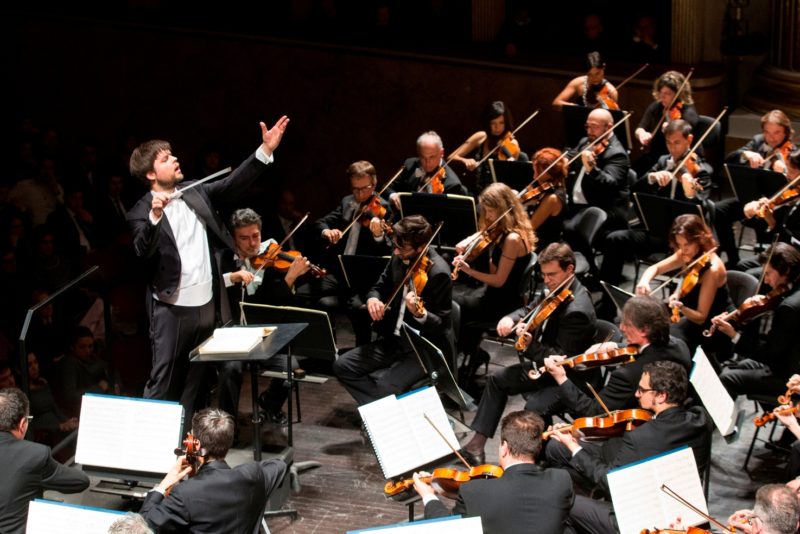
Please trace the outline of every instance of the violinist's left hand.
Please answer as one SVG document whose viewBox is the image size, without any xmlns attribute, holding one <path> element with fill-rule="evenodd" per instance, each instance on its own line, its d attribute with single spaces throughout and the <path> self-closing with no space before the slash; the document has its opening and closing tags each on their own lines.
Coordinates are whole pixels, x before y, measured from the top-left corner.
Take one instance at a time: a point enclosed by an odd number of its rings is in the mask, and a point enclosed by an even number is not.
<svg viewBox="0 0 800 534">
<path fill-rule="evenodd" d="M 418 494 L 423 498 L 430 495 L 435 495 L 435 491 L 433 487 L 429 484 L 423 481 L 421 477 L 427 477 L 432 476 L 428 473 L 423 471 L 424 472 L 417 472 L 413 473 L 412 477 L 414 482 L 414 487 Z"/>
<path fill-rule="evenodd" d="M 783 161 L 780 157 L 777 157 L 774 162 L 772 166 L 772 170 L 779 173 L 786 174 L 787 170 L 786 164 Z"/>
<path fill-rule="evenodd" d="M 681 184 L 683 189 L 684 195 L 688 198 L 694 198 L 699 188 L 698 187 L 697 180 L 688 172 L 681 175 Z"/>
<path fill-rule="evenodd" d="M 262 134 L 262 143 L 261 148 L 267 156 L 271 156 L 280 143 L 289 122 L 288 117 L 284 115 L 276 122 L 272 129 L 268 129 L 264 122 L 259 122 Z"/>
<path fill-rule="evenodd" d="M 589 150 L 583 150 L 581 153 L 581 159 L 585 172 L 590 172 L 594 169 L 596 162 L 595 155 Z"/>
<path fill-rule="evenodd" d="M 378 217 L 373 217 L 370 221 L 369 228 L 375 238 L 379 238 L 383 236 L 384 232 L 382 225 L 382 220 Z"/>
<path fill-rule="evenodd" d="M 190 474 L 192 470 L 192 466 L 188 462 L 185 456 L 180 456 L 172 467 L 155 489 L 163 494 L 169 491 L 170 488 L 179 482 Z"/>
<path fill-rule="evenodd" d="M 727 314 L 723 313 L 711 319 L 711 323 L 716 327 L 717 331 L 721 332 L 728 336 L 732 338 L 736 335 L 736 331 L 731 324 L 727 321 L 722 318 Z"/>
<path fill-rule="evenodd" d="M 424 311 L 421 315 L 417 313 L 417 304 L 420 298 L 415 293 L 410 292 L 405 295 L 405 301 L 407 310 L 416 318 L 422 318 L 424 315 Z"/>
<path fill-rule="evenodd" d="M 547 372 L 551 375 L 558 385 L 560 385 L 566 381 L 566 371 L 562 365 L 556 365 L 556 362 L 563 361 L 566 357 L 562 355 L 551 355 L 544 359 L 544 365 Z"/>
<path fill-rule="evenodd" d="M 284 278 L 286 284 L 291 288 L 293 288 L 296 281 L 299 277 L 306 273 L 311 269 L 311 265 L 309 261 L 306 257 L 296 257 L 290 265 Z"/>
<path fill-rule="evenodd" d="M 464 255 L 458 255 L 453 259 L 452 264 L 455 267 L 459 268 L 464 273 L 469 275 L 471 268 L 468 263 L 464 260 Z"/>
<path fill-rule="evenodd" d="M 753 510 L 737 510 L 729 517 L 727 522 L 729 526 L 733 526 L 737 532 L 742 532 L 746 534 L 752 534 L 760 531 L 762 525 L 757 522 L 761 520 L 754 515 Z"/>
<path fill-rule="evenodd" d="M 790 412 L 793 406 L 791 404 L 787 404 L 776 407 L 773 412 L 778 420 L 788 429 L 794 434 L 796 432 L 800 432 L 800 424 L 794 414 Z"/>
<path fill-rule="evenodd" d="M 580 449 L 577 439 L 573 436 L 570 430 L 566 429 L 562 431 L 558 430 L 562 428 L 570 426 L 566 424 L 558 424 L 553 426 L 548 430 L 553 431 L 549 438 L 564 445 L 573 453 Z"/>
<path fill-rule="evenodd" d="M 680 301 L 678 296 L 674 294 L 673 294 L 669 296 L 668 306 L 671 308 L 676 308 L 680 309 L 683 308 L 684 304 Z"/>
</svg>

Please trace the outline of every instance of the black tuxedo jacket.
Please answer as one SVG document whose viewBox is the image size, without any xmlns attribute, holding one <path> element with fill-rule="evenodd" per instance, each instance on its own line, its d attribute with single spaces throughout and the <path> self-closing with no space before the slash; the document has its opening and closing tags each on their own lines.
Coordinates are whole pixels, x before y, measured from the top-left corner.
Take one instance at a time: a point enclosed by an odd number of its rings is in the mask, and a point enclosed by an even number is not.
<svg viewBox="0 0 800 534">
<path fill-rule="evenodd" d="M 481 517 L 483 532 L 492 534 L 517 533 L 526 530 L 534 531 L 540 534 L 561 534 L 564 530 L 564 524 L 574 499 L 571 479 L 566 471 L 559 469 L 544 469 L 534 464 L 516 464 L 508 468 L 502 477 L 494 479 L 475 480 L 460 487 L 458 499 L 452 514 Z M 431 500 L 425 507 L 425 518 L 443 517 L 451 514 L 439 500 Z"/>
<path fill-rule="evenodd" d="M 451 319 L 452 301 L 452 284 L 449 267 L 443 258 L 433 249 L 429 247 L 428 256 L 433 262 L 429 272 L 427 283 L 419 297 L 423 300 L 427 315 L 422 323 L 406 309 L 403 320 L 414 328 L 419 329 L 422 335 L 441 350 L 448 362 L 455 361 L 455 338 Z M 377 298 L 387 305 L 387 300 L 406 274 L 409 267 L 398 257 L 394 255 L 377 282 L 367 294 L 367 298 Z M 375 328 L 382 338 L 394 338 L 394 332 L 403 300 L 401 288 L 397 295 L 390 304 L 390 308 L 380 322 L 375 323 Z"/>
<path fill-rule="evenodd" d="M 404 163 L 404 168 L 401 174 L 393 184 L 392 189 L 385 191 L 386 198 L 394 192 L 417 192 L 419 188 L 428 177 L 420 166 L 419 158 L 408 158 Z M 449 166 L 445 165 L 445 177 L 443 182 L 444 190 L 444 194 L 450 194 L 465 195 L 467 193 L 456 173 Z"/>
<path fill-rule="evenodd" d="M 534 333 L 534 339 L 530 344 L 524 356 L 541 366 L 545 358 L 551 355 L 575 355 L 581 353 L 592 344 L 596 331 L 596 316 L 594 307 L 589 293 L 576 277 L 569 287 L 574 297 L 574 301 L 562 303 L 549 317 L 546 323 L 541 329 L 541 340 L 538 332 Z M 522 319 L 534 306 L 519 308 L 509 315 L 515 323 Z"/>
<path fill-rule="evenodd" d="M 152 491 L 147 494 L 140 513 L 155 531 L 160 533 L 185 532 L 215 534 L 224 532 L 234 534 L 253 534 L 257 531 L 269 495 L 282 482 L 286 469 L 284 461 L 273 459 L 243 464 L 231 469 L 225 461 L 215 461 L 201 467 L 196 475 L 174 486 L 169 496 L 165 498 L 160 492 Z"/>
<path fill-rule="evenodd" d="M 745 329 L 741 339 L 736 346 L 736 352 L 750 357 L 767 365 L 772 371 L 775 376 L 784 378 L 800 372 L 800 345 L 794 336 L 800 323 L 800 286 L 795 286 L 773 312 L 770 332 L 765 339 L 761 339 L 756 329 Z"/>
<path fill-rule="evenodd" d="M 596 157 L 596 164 L 592 171 L 585 173 L 581 183 L 581 187 L 588 204 L 599 207 L 608 213 L 609 217 L 625 222 L 627 216 L 629 195 L 628 178 L 628 172 L 630 168 L 630 161 L 627 153 L 617 138 L 612 134 L 609 139 L 609 144 L 601 154 Z M 573 164 L 568 181 L 569 203 L 573 202 L 572 195 L 575 183 L 582 167 L 581 159 L 579 157 Z M 584 137 L 578 144 L 574 155 L 589 144 L 588 138 Z"/>
<path fill-rule="evenodd" d="M 37 443 L 17 439 L 8 432 L 0 432 L 0 498 L 0 532 L 7 534 L 24 533 L 26 525 L 29 503 L 32 499 L 41 497 L 44 490 L 54 490 L 66 493 L 76 493 L 85 490 L 91 484 L 88 476 L 81 470 L 64 466 L 54 460 L 48 447 Z"/>
<path fill-rule="evenodd" d="M 270 268 L 265 268 L 259 275 L 263 280 L 253 295 L 245 295 L 245 302 L 283 306 L 294 304 L 295 296 L 284 280 L 284 274 Z M 226 288 L 232 318 L 237 321 L 241 313 L 239 304 L 242 298 L 242 284 L 238 283 Z M 221 254 L 220 266 L 222 274 L 231 273 L 239 270 L 243 267 L 239 260 L 234 259 L 234 252 L 229 249 L 224 249 Z"/>
<path fill-rule="evenodd" d="M 745 151 L 750 151 L 755 152 L 766 158 L 768 156 L 774 151 L 766 142 L 763 134 L 757 134 L 755 136 L 739 149 L 733 151 L 726 155 L 725 162 L 729 164 L 744 165 L 748 165 L 748 162 L 742 160 L 742 153 Z"/>
<path fill-rule="evenodd" d="M 354 195 L 346 195 L 335 209 L 315 222 L 317 236 L 327 244 L 327 240 L 321 237 L 321 231 L 328 229 L 344 230 L 351 222 L 355 212 L 360 211 L 360 207 L 353 209 Z M 392 246 L 389 238 L 385 233 L 382 239 L 376 240 L 369 228 L 362 226 L 359 233 L 356 251 L 357 255 L 386 256 L 392 254 Z M 349 234 L 343 237 L 333 248 L 336 254 L 343 253 Z M 391 220 L 392 211 L 388 202 L 381 198 L 381 205 L 387 209 L 385 220 Z"/>
<path fill-rule="evenodd" d="M 638 407 L 635 395 L 644 366 L 651 362 L 666 360 L 681 364 L 689 372 L 691 365 L 691 356 L 686 343 L 676 337 L 670 337 L 669 342 L 663 345 L 649 345 L 637 356 L 634 362 L 622 365 L 612 371 L 604 388 L 598 394 L 609 410 L 613 410 Z M 575 383 L 568 379 L 558 387 L 558 396 L 573 417 L 589 417 L 602 414 L 606 412 L 597 400 L 583 392 Z"/>
<path fill-rule="evenodd" d="M 665 170 L 674 170 L 668 167 L 671 160 L 671 155 L 667 154 L 659 157 L 658 161 L 640 178 L 632 185 L 632 191 L 641 192 L 664 197 L 669 197 L 671 193 L 672 185 L 661 187 L 656 183 L 649 183 L 649 174 Z M 687 198 L 680 183 L 676 185 L 674 198 L 678 200 L 692 202 L 700 202 L 709 198 L 712 182 L 711 176 L 713 169 L 702 157 L 698 156 L 697 162 L 700 170 L 695 177 L 703 189 L 697 192 L 695 196 L 691 199 Z"/>
<path fill-rule="evenodd" d="M 570 463 L 577 471 L 601 486 L 608 494 L 608 482 L 606 476 L 609 470 L 622 466 L 687 445 L 693 449 L 700 472 L 709 460 L 713 423 L 710 417 L 702 407 L 695 407 L 688 409 L 674 407 L 666 410 L 653 419 L 630 431 L 625 433 L 621 440 L 609 440 L 603 443 L 600 455 L 593 454 L 584 449 L 574 455 Z M 613 456 L 605 449 L 614 450 Z M 608 457 L 614 457 L 609 462 Z"/>
</svg>

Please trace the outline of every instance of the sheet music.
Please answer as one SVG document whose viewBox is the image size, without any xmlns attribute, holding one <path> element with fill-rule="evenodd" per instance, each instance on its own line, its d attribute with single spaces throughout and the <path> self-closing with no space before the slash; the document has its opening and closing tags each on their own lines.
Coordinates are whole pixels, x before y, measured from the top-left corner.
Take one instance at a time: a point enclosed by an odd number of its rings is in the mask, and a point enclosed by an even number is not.
<svg viewBox="0 0 800 534">
<path fill-rule="evenodd" d="M 202 354 L 247 353 L 260 343 L 263 338 L 271 334 L 276 329 L 273 327 L 232 327 L 228 328 L 218 328 L 214 330 L 212 337 L 205 342 L 199 347 L 198 352 Z"/>
<path fill-rule="evenodd" d="M 57 532 L 61 534 L 106 534 L 113 523 L 126 513 L 122 512 L 81 506 L 39 499 L 30 502 L 26 529 L 28 534 L 51 534 Z"/>
<path fill-rule="evenodd" d="M 734 432 L 736 423 L 735 402 L 722 384 L 720 379 L 701 347 L 698 347 L 693 360 L 694 364 L 690 376 L 690 381 L 694 386 L 704 406 L 711 416 L 721 435 L 726 436 Z"/>
<path fill-rule="evenodd" d="M 175 462 L 174 449 L 180 444 L 183 415 L 183 408 L 179 403 L 103 395 L 85 394 L 82 400 L 80 422 L 75 459 L 80 464 L 132 471 L 165 474 Z"/>
<path fill-rule="evenodd" d="M 683 447 L 679 449 L 610 471 L 607 476 L 612 502 L 621 534 L 637 534 L 644 529 L 666 528 L 680 516 L 685 526 L 695 526 L 707 521 L 702 517 L 662 491 L 660 486 L 665 485 L 706 514 L 708 512 L 692 448 Z"/>
<path fill-rule="evenodd" d="M 360 407 L 359 411 L 366 427 L 385 477 L 389 478 L 410 472 L 419 467 L 447 455 L 453 452 L 425 419 L 423 414 L 427 414 L 441 432 L 456 449 L 460 449 L 435 388 L 425 388 L 401 397 L 389 396 Z M 398 435 L 413 436 L 413 439 L 397 440 Z"/>
<path fill-rule="evenodd" d="M 446 517 L 408 523 L 402 523 L 394 525 L 358 530 L 348 531 L 347 534 L 363 534 L 375 532 L 380 532 L 383 534 L 400 533 L 405 534 L 483 534 L 482 524 L 480 517 L 475 517 L 463 518 L 460 516 L 449 516 Z"/>
</svg>

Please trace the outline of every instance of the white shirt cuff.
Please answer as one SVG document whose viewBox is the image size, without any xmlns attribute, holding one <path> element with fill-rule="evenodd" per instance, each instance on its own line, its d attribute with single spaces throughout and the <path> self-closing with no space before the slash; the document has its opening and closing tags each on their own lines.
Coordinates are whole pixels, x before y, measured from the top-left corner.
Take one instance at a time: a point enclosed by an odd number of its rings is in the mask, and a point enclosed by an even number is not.
<svg viewBox="0 0 800 534">
<path fill-rule="evenodd" d="M 234 284 L 231 280 L 231 275 L 232 273 L 228 272 L 230 273 L 224 273 L 223 276 L 224 283 L 226 288 L 229 287 L 233 286 Z"/>
<path fill-rule="evenodd" d="M 427 495 L 421 500 L 423 501 L 423 505 L 427 505 L 430 502 L 435 500 L 439 500 L 437 496 L 436 495 L 430 494 L 431 495 Z"/>
<path fill-rule="evenodd" d="M 267 155 L 264 151 L 262 146 L 259 146 L 255 153 L 255 157 L 261 162 L 265 164 L 271 164 L 274 160 L 274 154 Z"/>
<path fill-rule="evenodd" d="M 149 213 L 149 219 L 152 225 L 156 225 L 160 222 L 161 218 L 156 218 L 154 214 L 152 208 Z"/>
</svg>

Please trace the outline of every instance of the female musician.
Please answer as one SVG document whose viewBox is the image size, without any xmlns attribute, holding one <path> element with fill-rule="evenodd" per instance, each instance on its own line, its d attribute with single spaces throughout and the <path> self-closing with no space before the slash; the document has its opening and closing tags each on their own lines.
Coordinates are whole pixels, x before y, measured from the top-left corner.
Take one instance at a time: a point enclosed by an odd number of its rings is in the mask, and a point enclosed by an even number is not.
<svg viewBox="0 0 800 534">
<path fill-rule="evenodd" d="M 694 128 L 699 118 L 693 102 L 691 86 L 682 73 L 675 71 L 668 71 L 655 80 L 653 87 L 653 95 L 654 101 L 646 109 L 634 133 L 640 144 L 650 150 L 648 156 L 639 159 L 644 161 L 638 164 L 636 170 L 640 174 L 654 164 L 660 156 L 667 153 L 663 130 L 666 125 L 673 120 L 682 119 L 690 124 Z"/>
<path fill-rule="evenodd" d="M 482 117 L 483 126 L 488 129 L 475 132 L 447 158 L 462 163 L 468 172 L 477 170 L 477 175 L 475 194 L 479 194 L 492 180 L 488 165 L 477 167 L 478 161 L 484 158 L 497 144 L 503 144 L 493 157 L 500 159 L 515 160 L 528 157 L 521 153 L 518 141 L 510 135 L 515 126 L 510 110 L 503 101 L 494 101 L 487 106 L 483 112 Z"/>
<path fill-rule="evenodd" d="M 599 52 L 590 52 L 586 57 L 587 74 L 575 78 L 570 81 L 553 101 L 552 105 L 559 110 L 564 105 L 580 105 L 591 108 L 601 107 L 605 109 L 614 108 L 618 100 L 618 93 L 616 88 L 604 78 L 606 65 Z M 609 101 L 614 103 L 609 106 Z"/>
<path fill-rule="evenodd" d="M 459 340 L 459 347 L 476 367 L 488 360 L 488 353 L 482 352 L 483 359 L 474 358 L 478 352 L 482 332 L 495 325 L 500 318 L 523 305 L 519 289 L 521 280 L 536 243 L 536 238 L 524 209 L 513 190 L 503 183 L 494 183 L 487 187 L 479 197 L 481 212 L 479 223 L 480 232 L 463 240 L 455 246 L 458 254 L 452 263 L 463 273 L 486 285 L 485 292 L 480 291 L 457 298 L 461 308 L 461 326 Z M 480 239 L 482 233 L 493 224 L 495 226 L 486 232 L 497 237 L 489 254 L 489 272 L 484 272 L 474 269 L 467 261 L 466 250 L 474 239 Z"/>
<path fill-rule="evenodd" d="M 644 272 L 636 286 L 636 294 L 650 295 L 650 282 L 657 276 L 664 273 L 686 268 L 695 261 L 700 260 L 684 275 L 684 282 L 695 276 L 697 281 L 691 288 L 684 283 L 670 296 L 669 305 L 673 312 L 677 311 L 682 317 L 677 323 L 672 325 L 671 334 L 686 342 L 692 354 L 697 346 L 704 340 L 702 333 L 710 324 L 711 318 L 727 310 L 730 303 L 727 287 L 727 276 L 725 266 L 713 250 L 715 244 L 712 233 L 699 216 L 685 214 L 677 217 L 673 223 L 668 237 L 670 244 L 675 252 L 663 260 L 651 266 Z M 710 339 L 716 342 L 711 345 L 718 351 L 729 350 L 730 343 L 717 334 Z M 682 295 L 681 286 L 686 289 Z"/>
<path fill-rule="evenodd" d="M 536 179 L 534 186 L 539 188 L 541 192 L 525 202 L 530 214 L 530 220 L 532 228 L 536 232 L 538 248 L 543 249 L 551 243 L 560 241 L 567 204 L 567 196 L 565 182 L 568 168 L 566 158 L 563 158 L 544 174 L 541 173 L 549 168 L 561 155 L 561 151 L 553 148 L 543 148 L 536 152 L 533 157 L 534 174 Z"/>
</svg>

